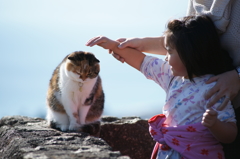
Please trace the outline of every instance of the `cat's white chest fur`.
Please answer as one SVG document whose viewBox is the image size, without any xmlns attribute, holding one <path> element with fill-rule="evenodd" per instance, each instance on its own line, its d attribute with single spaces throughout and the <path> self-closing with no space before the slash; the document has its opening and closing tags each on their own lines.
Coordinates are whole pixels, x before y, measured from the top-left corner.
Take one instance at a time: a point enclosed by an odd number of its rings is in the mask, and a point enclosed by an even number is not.
<svg viewBox="0 0 240 159">
<path fill-rule="evenodd" d="M 88 98 L 96 82 L 97 78 L 94 78 L 89 81 L 85 82 L 86 83 L 72 81 L 67 84 L 69 84 L 69 88 L 73 88 L 66 91 L 71 93 L 71 98 L 74 103 L 75 104 L 79 107 L 83 105 L 84 105 L 84 103 L 86 99 L 87 98 Z M 71 85 L 73 86 L 70 86 Z"/>
<path fill-rule="evenodd" d="M 60 68 L 60 73 L 59 84 L 61 92 L 61 100 L 63 104 L 70 101 L 68 100 L 71 100 L 77 108 L 83 105 L 86 99 L 89 95 L 95 84 L 97 79 L 97 77 L 93 79 L 88 79 L 85 81 L 83 81 L 77 76 L 71 72 L 66 70 L 65 67 L 65 63 L 63 63 Z"/>
</svg>

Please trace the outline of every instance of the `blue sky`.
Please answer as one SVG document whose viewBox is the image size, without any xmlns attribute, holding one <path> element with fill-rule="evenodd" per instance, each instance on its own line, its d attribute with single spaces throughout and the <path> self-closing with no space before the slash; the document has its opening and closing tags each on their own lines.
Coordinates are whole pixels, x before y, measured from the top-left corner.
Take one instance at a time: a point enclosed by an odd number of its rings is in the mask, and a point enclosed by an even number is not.
<svg viewBox="0 0 240 159">
<path fill-rule="evenodd" d="M 100 61 L 101 67 L 100 75 L 103 82 L 103 86 L 106 98 L 104 115 L 121 116 L 140 116 L 144 118 L 160 113 L 165 99 L 165 94 L 161 88 L 152 81 L 146 79 L 141 73 L 127 65 L 117 61 L 105 50 L 97 46 L 93 47 L 86 47 L 85 43 L 91 38 L 98 35 L 103 35 L 113 39 L 124 37 L 137 37 L 158 36 L 162 35 L 167 21 L 171 19 L 181 17 L 185 15 L 187 6 L 187 1 L 172 0 L 124 0 L 120 1 L 106 0 L 90 0 L 86 1 L 80 0 L 23 0 L 19 1 L 15 0 L 0 0 L 0 53 L 1 57 L 0 68 L 0 118 L 9 115 L 22 115 L 34 117 L 44 117 L 46 109 L 46 94 L 48 87 L 49 80 L 54 69 L 66 55 L 74 51 L 86 51 L 94 53 Z"/>
</svg>

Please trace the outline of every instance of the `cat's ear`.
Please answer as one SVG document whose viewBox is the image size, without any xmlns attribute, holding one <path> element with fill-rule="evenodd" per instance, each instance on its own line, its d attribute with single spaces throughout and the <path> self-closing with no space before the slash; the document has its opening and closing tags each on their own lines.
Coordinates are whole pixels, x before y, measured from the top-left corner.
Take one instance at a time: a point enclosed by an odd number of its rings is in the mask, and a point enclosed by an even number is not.
<svg viewBox="0 0 240 159">
<path fill-rule="evenodd" d="M 100 61 L 96 58 L 95 57 L 95 62 L 99 63 Z"/>
<path fill-rule="evenodd" d="M 74 57 L 69 56 L 68 58 L 69 60 L 74 61 L 75 60 Z"/>
</svg>

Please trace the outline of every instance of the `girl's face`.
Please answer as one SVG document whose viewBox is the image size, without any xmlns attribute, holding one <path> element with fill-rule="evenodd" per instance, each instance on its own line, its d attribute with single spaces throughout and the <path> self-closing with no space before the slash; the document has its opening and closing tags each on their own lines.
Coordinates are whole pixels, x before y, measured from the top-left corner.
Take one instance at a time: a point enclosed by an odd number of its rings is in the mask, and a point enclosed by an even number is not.
<svg viewBox="0 0 240 159">
<path fill-rule="evenodd" d="M 186 68 L 182 62 L 179 56 L 177 51 L 176 50 L 176 49 L 170 47 L 167 43 L 167 37 L 165 37 L 164 44 L 167 51 L 166 57 L 165 59 L 169 64 L 171 66 L 171 70 L 174 76 L 185 76 L 183 77 L 188 78 L 188 76 Z"/>
</svg>

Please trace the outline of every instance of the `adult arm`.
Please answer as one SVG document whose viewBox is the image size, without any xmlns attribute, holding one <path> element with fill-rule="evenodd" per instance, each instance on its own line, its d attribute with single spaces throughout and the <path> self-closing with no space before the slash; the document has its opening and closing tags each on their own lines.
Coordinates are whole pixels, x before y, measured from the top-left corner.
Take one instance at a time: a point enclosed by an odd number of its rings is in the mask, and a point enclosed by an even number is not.
<svg viewBox="0 0 240 159">
<path fill-rule="evenodd" d="M 115 40 L 121 43 L 118 45 L 119 49 L 132 48 L 133 48 L 140 51 L 141 52 L 149 53 L 153 54 L 162 55 L 166 55 L 167 52 L 164 46 L 164 37 L 146 37 L 142 38 L 122 38 Z M 111 50 L 109 51 L 112 52 L 113 52 L 113 56 L 118 60 L 122 62 L 125 62 L 125 59 L 121 56 L 119 55 L 115 52 Z"/>
<path fill-rule="evenodd" d="M 139 51 L 153 54 L 162 55 L 166 55 L 167 52 L 164 45 L 164 37 L 145 37 L 143 38 L 131 38 L 127 39 L 123 38 L 116 40 L 120 42 L 121 42 L 119 46 L 118 45 L 119 49 L 123 49 L 127 47 L 133 48 L 139 50 Z"/>
</svg>

